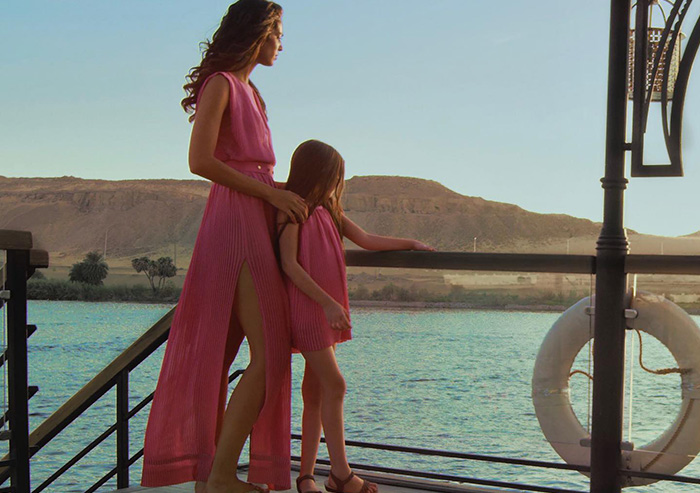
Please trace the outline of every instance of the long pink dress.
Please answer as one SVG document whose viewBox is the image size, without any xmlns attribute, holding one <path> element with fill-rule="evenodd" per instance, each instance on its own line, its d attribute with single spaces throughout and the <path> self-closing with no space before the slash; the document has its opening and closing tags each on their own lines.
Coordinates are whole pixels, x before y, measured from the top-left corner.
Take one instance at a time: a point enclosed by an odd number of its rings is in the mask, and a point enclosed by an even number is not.
<svg viewBox="0 0 700 493">
<path fill-rule="evenodd" d="M 142 482 L 144 486 L 155 487 L 191 481 L 206 481 L 210 472 L 215 451 L 215 442 L 226 405 L 228 372 L 244 336 L 232 313 L 235 289 L 242 264 L 247 263 L 253 278 L 260 304 L 266 347 L 266 395 L 264 405 L 251 434 L 249 481 L 269 484 L 272 489 L 290 489 L 290 394 L 291 390 L 290 333 L 287 321 L 286 293 L 273 248 L 275 209 L 265 201 L 213 183 L 171 330 L 146 431 Z M 230 74 L 221 72 L 230 83 L 230 106 L 223 116 L 215 156 L 233 168 L 270 186 L 274 186 L 272 173 L 275 160 L 266 118 L 253 89 Z"/>
<path fill-rule="evenodd" d="M 324 207 L 318 206 L 310 215 L 307 221 L 300 226 L 297 260 L 299 264 L 320 287 L 349 311 L 345 261 L 342 240 L 330 214 Z M 341 342 L 351 339 L 351 330 L 338 331 L 331 328 L 320 305 L 305 294 L 288 278 L 286 278 L 289 303 L 292 337 L 292 347 L 303 352 L 320 350 Z"/>
</svg>

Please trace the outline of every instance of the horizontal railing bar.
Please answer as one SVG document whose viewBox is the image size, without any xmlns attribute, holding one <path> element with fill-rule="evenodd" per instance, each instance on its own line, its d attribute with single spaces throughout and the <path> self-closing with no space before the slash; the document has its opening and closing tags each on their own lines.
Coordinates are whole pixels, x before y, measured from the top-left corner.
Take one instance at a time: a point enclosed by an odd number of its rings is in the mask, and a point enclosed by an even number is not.
<svg viewBox="0 0 700 493">
<path fill-rule="evenodd" d="M 174 313 L 174 309 L 172 309 L 97 375 L 56 411 L 37 427 L 30 435 L 30 445 L 39 449 L 64 429 L 110 389 L 115 383 L 117 374 L 128 367 L 137 359 L 141 361 L 151 354 L 166 340 Z M 7 473 L 3 470 L 0 479 Z"/>
<path fill-rule="evenodd" d="M 165 315 L 138 340 L 131 346 L 136 346 L 139 341 L 149 333 L 153 332 L 153 339 L 149 345 L 139 351 L 135 349 L 130 356 L 129 361 L 124 368 L 130 372 L 140 365 L 146 359 L 157 350 L 163 344 L 168 340 L 170 328 L 176 307 L 175 306 Z M 167 328 L 163 328 L 166 324 L 163 322 L 168 319 Z M 128 347 L 125 352 L 130 349 Z"/>
<path fill-rule="evenodd" d="M 30 452 L 32 456 L 50 441 L 114 386 L 119 373 L 134 364 L 134 361 L 142 361 L 160 347 L 167 339 L 175 308 L 173 308 L 108 365 L 90 381 L 36 428 L 30 435 Z M 9 476 L 9 469 L 0 467 L 0 483 L 4 482 Z"/>
<path fill-rule="evenodd" d="M 696 275 L 700 274 L 700 256 L 686 255 L 627 255 L 625 263 L 625 269 L 627 273 L 648 274 L 675 274 Z"/>
<path fill-rule="evenodd" d="M 33 493 L 39 493 L 78 462 L 113 433 L 116 432 L 117 424 L 115 423 L 83 449 L 75 456 L 55 472 L 40 485 L 35 489 Z M 127 419 L 131 418 L 146 406 L 153 399 L 154 393 L 151 393 L 129 412 Z M 238 377 L 245 371 L 240 369 L 233 372 L 229 377 L 229 384 Z M 143 453 L 143 448 L 129 460 L 129 466 L 138 460 Z"/>
<path fill-rule="evenodd" d="M 31 249 L 29 257 L 29 266 L 35 269 L 38 268 L 45 268 L 49 267 L 49 254 L 47 251 L 38 249 Z"/>
<path fill-rule="evenodd" d="M 117 474 L 117 467 L 112 468 L 108 473 L 95 483 L 90 488 L 85 491 L 85 493 L 93 493 L 107 482 Z"/>
<path fill-rule="evenodd" d="M 142 447 L 140 450 L 129 459 L 128 464 L 130 466 L 134 464 L 136 462 L 143 456 L 144 450 Z"/>
<path fill-rule="evenodd" d="M 514 272 L 538 272 L 595 274 L 596 264 L 595 256 L 581 255 L 551 254 L 485 253 L 455 252 L 373 252 L 362 250 L 346 250 L 346 262 L 348 266 L 410 268 Z M 641 255 L 633 254 L 626 256 L 626 272 L 631 273 L 700 275 L 700 255 Z"/>
<path fill-rule="evenodd" d="M 114 424 L 106 430 L 60 468 L 55 472 L 33 491 L 33 493 L 38 493 L 40 492 L 52 483 L 83 458 L 113 433 L 114 433 L 118 424 Z"/>
<path fill-rule="evenodd" d="M 244 370 L 238 369 L 239 370 L 235 370 L 229 377 L 228 382 L 230 384 L 236 379 L 244 373 Z"/>
<path fill-rule="evenodd" d="M 0 229 L 0 250 L 29 250 L 33 247 L 32 233 L 27 231 L 5 230 Z"/>
<path fill-rule="evenodd" d="M 33 493 L 39 493 L 64 473 L 78 462 L 113 433 L 114 433 L 118 425 L 115 423 L 64 465 L 43 482 L 40 486 L 35 489 Z M 141 410 L 153 399 L 154 393 L 151 393 L 129 412 L 127 419 L 131 418 Z M 235 370 L 229 377 L 229 384 L 238 377 L 243 374 L 244 370 Z M 129 460 L 129 466 L 138 460 L 143 453 L 143 448 Z M 109 480 L 117 472 L 114 468 L 114 474 L 105 480 Z M 104 484 L 102 482 L 98 487 Z"/>
<path fill-rule="evenodd" d="M 129 420 L 139 412 L 147 405 L 152 401 L 154 396 L 154 392 L 152 392 L 131 410 L 127 414 L 126 418 Z"/>
<path fill-rule="evenodd" d="M 583 472 L 590 472 L 590 466 L 575 465 L 523 459 L 491 456 L 431 449 L 412 447 L 346 440 L 345 445 L 361 448 L 410 453 L 421 455 L 444 457 L 497 463 L 501 463 L 517 465 Z M 292 434 L 292 438 L 298 440 L 302 439 L 300 434 Z M 322 437 L 320 441 L 325 442 L 325 438 Z"/>
<path fill-rule="evenodd" d="M 659 473 L 636 471 L 620 470 L 620 474 L 626 476 L 645 478 L 651 479 L 671 481 L 674 482 L 696 484 L 700 484 L 700 478 L 696 478 L 692 477 L 672 475 Z"/>
<path fill-rule="evenodd" d="M 353 463 L 349 463 L 350 467 L 354 469 L 360 469 L 368 471 L 399 475 L 444 481 L 450 481 L 460 483 L 476 484 L 484 486 L 490 486 L 511 489 L 516 489 L 528 491 L 533 491 L 545 493 L 588 493 L 577 490 L 572 490 L 518 483 L 511 483 L 507 482 L 474 478 L 421 471 L 414 471 L 378 466 Z M 330 466 L 330 461 L 323 459 L 317 459 L 317 463 Z M 292 456 L 292 460 L 300 461 L 300 456 Z"/>
<path fill-rule="evenodd" d="M 116 467 L 111 470 L 90 488 L 91 489 L 86 490 L 86 493 L 91 493 L 95 491 L 116 475 L 118 468 Z M 127 466 L 131 466 L 143 456 L 143 448 L 128 460 Z"/>
<path fill-rule="evenodd" d="M 152 401 L 154 396 L 154 391 L 146 397 L 130 411 L 127 415 L 127 419 L 130 419 L 143 409 L 147 405 Z M 237 377 L 243 374 L 244 370 L 239 369 L 233 372 L 229 377 L 228 384 L 232 383 Z"/>
<path fill-rule="evenodd" d="M 31 399 L 40 389 L 36 386 L 27 386 L 27 399 Z M 9 422 L 9 417 L 11 412 L 8 408 L 8 410 L 0 416 L 0 427 L 4 427 L 6 422 Z M 10 423 L 10 429 L 12 428 Z"/>
<path fill-rule="evenodd" d="M 33 334 L 37 329 L 36 325 L 31 324 L 27 324 L 27 338 L 31 337 Z M 7 350 L 4 350 L 0 355 L 0 367 L 2 367 L 6 361 L 7 359 Z M 0 308 L 2 308 L 3 304 L 1 299 L 0 302 Z"/>
<path fill-rule="evenodd" d="M 576 273 L 588 274 L 595 273 L 595 257 L 587 255 L 543 254 L 489 253 L 445 252 L 421 252 L 409 251 L 373 252 L 362 250 L 346 250 L 346 262 L 348 266 L 413 268 L 459 270 L 527 272 Z"/>
</svg>

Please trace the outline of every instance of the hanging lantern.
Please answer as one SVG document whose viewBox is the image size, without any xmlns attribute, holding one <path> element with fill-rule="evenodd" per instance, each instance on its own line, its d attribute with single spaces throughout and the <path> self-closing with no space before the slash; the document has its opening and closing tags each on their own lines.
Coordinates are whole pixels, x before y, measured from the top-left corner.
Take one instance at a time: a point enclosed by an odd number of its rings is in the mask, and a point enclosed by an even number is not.
<svg viewBox="0 0 700 493">
<path fill-rule="evenodd" d="M 660 47 L 667 20 L 666 14 L 659 0 L 649 0 L 649 6 L 647 36 L 646 77 L 645 89 L 647 93 L 653 84 L 651 101 L 662 101 L 662 90 L 664 77 L 667 71 L 669 79 L 667 89 L 668 100 L 673 99 L 673 93 L 681 58 L 681 41 L 685 37 L 681 32 L 674 46 L 672 56 L 668 56 L 668 51 L 676 34 L 673 30 L 667 38 L 655 78 L 653 72 L 657 53 Z M 634 73 L 635 51 L 635 30 L 631 29 L 629 34 L 628 75 L 629 100 L 634 100 Z M 653 15 L 655 8 L 660 12 L 664 25 L 660 27 L 653 27 Z M 673 2 L 666 0 L 662 0 L 673 7 Z M 636 3 L 632 8 L 638 7 Z"/>
</svg>

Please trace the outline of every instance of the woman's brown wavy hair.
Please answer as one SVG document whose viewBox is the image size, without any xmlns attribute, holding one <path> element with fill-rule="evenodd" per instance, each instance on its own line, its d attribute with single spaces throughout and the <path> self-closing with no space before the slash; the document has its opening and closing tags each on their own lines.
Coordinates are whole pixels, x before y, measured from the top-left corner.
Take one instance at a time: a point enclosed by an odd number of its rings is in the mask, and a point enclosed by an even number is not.
<svg viewBox="0 0 700 493">
<path fill-rule="evenodd" d="M 184 86 L 187 95 L 181 102 L 183 109 L 188 113 L 194 113 L 198 95 L 207 77 L 216 72 L 222 71 L 233 72 L 241 69 L 256 61 L 261 47 L 281 20 L 282 12 L 282 6 L 267 0 L 240 0 L 230 6 L 220 25 L 211 40 L 200 43 L 203 50 L 202 60 L 199 65 L 191 69 L 187 77 L 188 82 Z M 251 85 L 258 95 L 264 110 L 265 105 L 256 87 L 250 81 Z M 191 115 L 190 122 L 195 117 Z"/>
<path fill-rule="evenodd" d="M 316 140 L 309 140 L 299 145 L 292 155 L 289 176 L 285 188 L 294 192 L 305 200 L 310 213 L 318 206 L 322 206 L 329 211 L 338 231 L 342 235 L 342 220 L 343 210 L 341 204 L 341 199 L 344 187 L 344 180 L 345 162 L 341 155 L 332 146 Z"/>
</svg>

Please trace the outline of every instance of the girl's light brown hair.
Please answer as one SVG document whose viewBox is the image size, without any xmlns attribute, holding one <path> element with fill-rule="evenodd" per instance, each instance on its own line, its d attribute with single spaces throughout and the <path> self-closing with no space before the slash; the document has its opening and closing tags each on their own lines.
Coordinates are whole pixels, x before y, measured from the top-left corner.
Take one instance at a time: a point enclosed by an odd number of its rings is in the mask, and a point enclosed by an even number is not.
<svg viewBox="0 0 700 493">
<path fill-rule="evenodd" d="M 203 52 L 201 64 L 191 69 L 187 77 L 188 83 L 184 85 L 187 96 L 182 100 L 181 104 L 184 110 L 189 113 L 194 112 L 197 98 L 206 78 L 212 74 L 220 71 L 233 72 L 248 66 L 256 60 L 261 47 L 281 21 L 282 7 L 276 3 L 266 0 L 240 0 L 230 6 L 219 27 L 210 41 L 202 42 Z M 249 82 L 257 94 L 264 109 L 265 105 L 255 85 Z M 195 117 L 191 115 L 190 122 Z"/>
<path fill-rule="evenodd" d="M 344 159 L 332 146 L 316 140 L 309 140 L 299 145 L 291 158 L 290 171 L 286 185 L 286 189 L 294 192 L 305 200 L 309 209 L 310 213 L 318 206 L 322 206 L 329 211 L 339 232 L 342 237 L 342 220 L 343 210 L 340 202 L 344 187 Z"/>
</svg>

